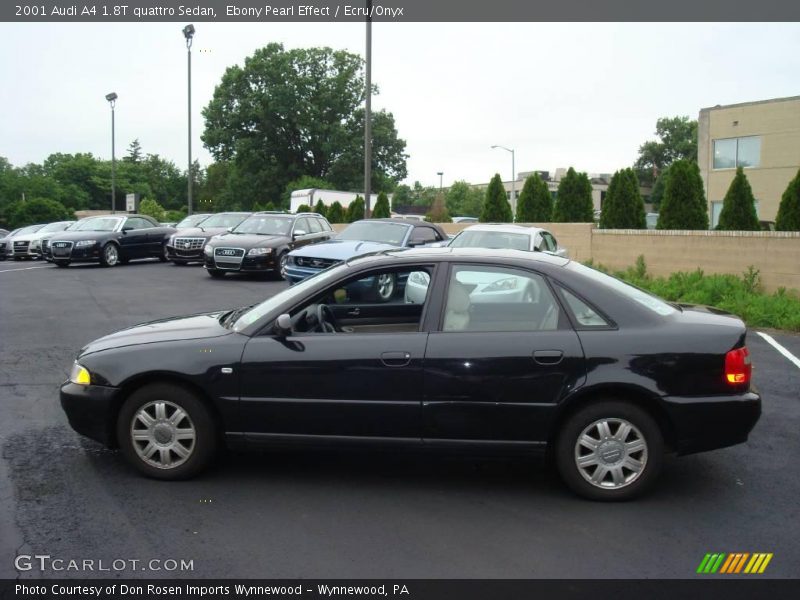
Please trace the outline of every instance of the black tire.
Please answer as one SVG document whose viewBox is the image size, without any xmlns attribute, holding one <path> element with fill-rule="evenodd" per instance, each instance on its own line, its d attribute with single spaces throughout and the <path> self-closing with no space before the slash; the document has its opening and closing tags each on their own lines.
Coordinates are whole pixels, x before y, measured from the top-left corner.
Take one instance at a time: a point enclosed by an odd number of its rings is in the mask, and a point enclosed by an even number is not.
<svg viewBox="0 0 800 600">
<path fill-rule="evenodd" d="M 177 266 L 186 266 L 188 263 L 188 261 L 182 260 L 173 259 L 172 262 Z"/>
<path fill-rule="evenodd" d="M 215 454 L 218 442 L 218 432 L 210 411 L 196 395 L 181 386 L 165 383 L 154 383 L 141 388 L 130 395 L 121 408 L 117 421 L 117 439 L 122 453 L 131 465 L 148 477 L 164 480 L 179 480 L 193 477 L 209 465 Z M 176 424 L 182 432 L 193 430 L 194 438 L 190 441 L 170 441 L 162 445 L 146 440 L 133 441 L 133 428 L 140 434 L 147 435 L 148 431 L 136 417 L 143 408 L 149 415 L 158 401 L 165 402 L 164 419 L 157 421 L 163 428 L 155 431 L 153 439 L 157 440 L 159 435 L 170 436 L 169 430 L 173 427 L 168 421 L 176 415 L 175 407 L 186 413 Z M 141 455 L 152 445 L 154 449 L 152 461 L 164 465 L 161 461 L 165 457 L 175 465 L 171 467 L 154 465 Z M 183 458 L 171 449 L 178 442 L 189 455 Z"/>
<path fill-rule="evenodd" d="M 288 251 L 282 251 L 278 256 L 275 263 L 277 267 L 274 273 L 274 279 L 279 280 L 285 280 L 286 278 L 284 275 L 285 262 L 288 260 Z"/>
<path fill-rule="evenodd" d="M 107 242 L 102 248 L 100 254 L 100 264 L 104 267 L 112 267 L 117 265 L 120 261 L 120 251 L 118 246 L 111 242 Z"/>
<path fill-rule="evenodd" d="M 64 268 L 69 266 L 70 262 L 68 261 L 53 261 L 57 267 L 59 267 Z"/>
<path fill-rule="evenodd" d="M 161 263 L 169 261 L 168 252 L 166 244 L 163 244 L 162 247 L 161 251 L 158 257 Z"/>
<path fill-rule="evenodd" d="M 206 268 L 207 272 L 212 278 L 216 278 L 217 279 L 222 278 L 225 276 L 225 272 L 217 269 Z"/>
<path fill-rule="evenodd" d="M 564 482 L 576 493 L 591 500 L 608 501 L 619 501 L 632 499 L 646 492 L 658 478 L 663 462 L 664 445 L 661 431 L 655 420 L 643 409 L 631 403 L 608 398 L 588 405 L 569 417 L 562 427 L 555 444 L 555 459 L 558 470 Z M 584 432 L 601 443 L 594 452 L 583 446 L 578 447 L 578 440 Z M 616 424 L 622 425 L 622 420 L 633 427 L 623 443 L 613 438 L 624 428 L 613 429 Z M 608 420 L 610 437 L 604 439 L 600 429 L 593 429 L 596 423 Z M 637 474 L 625 466 L 629 458 L 644 465 Z M 594 460 L 598 462 L 583 469 L 579 468 L 577 460 L 579 454 L 590 462 Z M 644 451 L 628 451 L 640 437 L 644 444 Z M 614 484 L 612 470 L 620 474 L 620 484 Z M 599 482 L 591 483 L 586 477 L 599 476 Z M 611 471 L 604 475 L 605 471 L 610 465 Z"/>
</svg>

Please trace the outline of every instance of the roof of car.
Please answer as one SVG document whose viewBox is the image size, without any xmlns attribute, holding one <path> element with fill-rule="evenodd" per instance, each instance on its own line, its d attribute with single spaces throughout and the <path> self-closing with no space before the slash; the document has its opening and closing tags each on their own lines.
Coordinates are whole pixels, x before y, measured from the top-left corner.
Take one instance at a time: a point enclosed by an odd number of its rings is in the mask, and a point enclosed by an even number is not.
<svg viewBox="0 0 800 600">
<path fill-rule="evenodd" d="M 414 248 L 400 248 L 380 251 L 352 258 L 346 262 L 352 264 L 363 259 L 378 259 L 382 257 L 389 257 L 406 261 L 413 261 L 421 259 L 432 258 L 449 261 L 463 259 L 475 260 L 486 259 L 531 262 L 542 263 L 557 267 L 563 267 L 569 263 L 571 259 L 560 257 L 547 253 L 508 249 L 433 247 L 418 247 Z"/>
<path fill-rule="evenodd" d="M 442 229 L 438 224 L 424 221 L 400 218 L 378 218 L 376 219 L 363 219 L 355 222 L 367 221 L 397 223 L 416 228 L 419 227 L 424 227 L 433 228 L 443 233 L 444 233 Z"/>
<path fill-rule="evenodd" d="M 545 229 L 533 226 L 525 226 L 513 224 L 499 223 L 482 223 L 467 227 L 462 231 L 495 231 L 505 233 L 532 234 L 541 231 L 546 231 Z"/>
</svg>

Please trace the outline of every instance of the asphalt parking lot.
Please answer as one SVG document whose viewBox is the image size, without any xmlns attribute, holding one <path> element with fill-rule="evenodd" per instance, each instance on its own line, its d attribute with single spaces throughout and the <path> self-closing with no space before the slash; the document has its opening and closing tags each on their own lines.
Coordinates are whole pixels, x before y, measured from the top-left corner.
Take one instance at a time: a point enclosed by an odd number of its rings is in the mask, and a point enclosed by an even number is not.
<svg viewBox="0 0 800 600">
<path fill-rule="evenodd" d="M 707 552 L 774 552 L 766 577 L 797 577 L 800 560 L 800 396 L 800 370 L 752 331 L 747 338 L 755 368 L 754 380 L 764 399 L 764 414 L 747 444 L 700 455 L 668 459 L 660 483 L 648 497 L 625 504 L 596 504 L 573 497 L 549 470 L 523 460 L 392 454 L 362 454 L 303 451 L 249 455 L 229 453 L 198 480 L 166 484 L 139 477 L 116 453 L 80 437 L 69 428 L 58 401 L 58 390 L 78 349 L 91 339 L 146 320 L 253 303 L 284 288 L 286 283 L 239 277 L 213 280 L 199 267 L 182 267 L 146 261 L 110 269 L 89 265 L 60 269 L 40 262 L 0 263 L 0 577 L 42 577 L 37 571 L 16 572 L 13 559 L 16 554 L 45 554 L 66 559 L 193 560 L 192 572 L 119 572 L 115 576 L 306 578 L 360 577 L 401 578 L 585 578 L 688 578 Z M 769 332 L 775 340 L 800 357 L 800 336 Z M 50 573 L 43 576 L 91 577 L 93 573 Z"/>
</svg>

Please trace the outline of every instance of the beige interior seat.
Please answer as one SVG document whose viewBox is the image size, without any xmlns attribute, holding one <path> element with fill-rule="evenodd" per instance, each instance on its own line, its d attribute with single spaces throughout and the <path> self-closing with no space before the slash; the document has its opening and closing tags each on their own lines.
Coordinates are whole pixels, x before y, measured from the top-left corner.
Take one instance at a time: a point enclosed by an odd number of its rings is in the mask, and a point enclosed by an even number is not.
<svg viewBox="0 0 800 600">
<path fill-rule="evenodd" d="M 451 282 L 448 293 L 447 302 L 443 327 L 444 331 L 463 331 L 468 329 L 470 320 L 469 307 L 470 309 L 470 297 L 468 287 L 454 279 Z"/>
</svg>

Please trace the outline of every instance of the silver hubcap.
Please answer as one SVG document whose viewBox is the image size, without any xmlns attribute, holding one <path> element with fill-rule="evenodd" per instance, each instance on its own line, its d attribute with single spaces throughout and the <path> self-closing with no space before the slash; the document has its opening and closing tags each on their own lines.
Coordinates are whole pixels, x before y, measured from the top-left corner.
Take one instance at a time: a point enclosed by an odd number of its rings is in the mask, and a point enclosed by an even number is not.
<svg viewBox="0 0 800 600">
<path fill-rule="evenodd" d="M 645 469 L 647 460 L 647 443 L 639 430 L 628 421 L 617 418 L 605 418 L 596 421 L 584 429 L 576 442 L 574 456 L 579 472 L 593 486 L 604 489 L 618 489 L 629 485 L 638 479 Z"/>
<path fill-rule="evenodd" d="M 390 299 L 394 291 L 394 276 L 389 274 L 378 275 L 377 286 L 377 292 L 380 298 L 384 300 Z"/>
<path fill-rule="evenodd" d="M 180 406 L 166 400 L 156 400 L 141 407 L 133 417 L 130 431 L 132 442 L 137 454 L 145 463 L 160 469 L 172 469 L 186 462 L 193 452 L 196 440 L 196 432 L 193 424 L 187 414 Z"/>
<path fill-rule="evenodd" d="M 110 265 L 116 265 L 118 258 L 118 253 L 115 246 L 112 244 L 107 247 L 105 252 L 105 256 L 106 262 Z"/>
<path fill-rule="evenodd" d="M 283 278 L 286 278 L 286 267 L 288 260 L 288 256 L 287 254 L 283 254 L 280 258 L 280 262 L 279 266 L 280 274 Z"/>
</svg>

